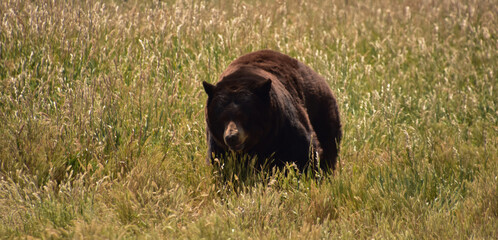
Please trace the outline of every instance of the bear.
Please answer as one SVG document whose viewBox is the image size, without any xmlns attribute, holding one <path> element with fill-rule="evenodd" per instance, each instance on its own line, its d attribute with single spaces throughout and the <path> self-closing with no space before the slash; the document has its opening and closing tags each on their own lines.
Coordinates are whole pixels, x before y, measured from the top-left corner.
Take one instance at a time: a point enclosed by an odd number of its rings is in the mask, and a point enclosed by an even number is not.
<svg viewBox="0 0 498 240">
<path fill-rule="evenodd" d="M 242 56 L 230 63 L 220 76 L 216 85 L 203 81 L 203 87 L 207 95 L 207 102 L 205 107 L 206 135 L 208 148 L 207 161 L 212 163 L 216 158 L 220 159 L 230 153 L 245 154 L 256 158 L 260 165 L 271 158 L 271 166 L 281 167 L 288 163 L 296 165 L 299 170 L 303 171 L 314 162 L 325 172 L 334 171 L 336 164 L 342 133 L 338 106 L 331 89 L 324 78 L 300 61 L 282 53 L 271 50 L 260 50 Z"/>
</svg>

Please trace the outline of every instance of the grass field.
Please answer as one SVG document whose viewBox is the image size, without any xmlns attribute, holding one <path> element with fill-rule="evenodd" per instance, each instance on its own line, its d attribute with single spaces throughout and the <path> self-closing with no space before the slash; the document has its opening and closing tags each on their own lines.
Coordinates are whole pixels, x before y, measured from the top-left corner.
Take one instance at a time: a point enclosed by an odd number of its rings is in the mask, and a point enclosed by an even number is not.
<svg viewBox="0 0 498 240">
<path fill-rule="evenodd" d="M 40 1 L 1 0 L 0 9 L 0 238 L 41 239 L 319 239 L 498 239 L 498 4 L 497 0 L 467 1 L 440 0 L 400 1 L 392 0 L 348 1 L 151 1 Z M 214 82 L 226 66 L 238 56 L 258 49 L 274 49 L 290 55 L 304 62 L 326 78 L 338 100 L 344 129 L 338 171 L 318 182 L 297 172 L 266 174 L 245 169 L 247 177 L 220 183 L 213 167 L 204 163 L 206 151 L 204 113 L 206 97 L 201 81 Z"/>
</svg>

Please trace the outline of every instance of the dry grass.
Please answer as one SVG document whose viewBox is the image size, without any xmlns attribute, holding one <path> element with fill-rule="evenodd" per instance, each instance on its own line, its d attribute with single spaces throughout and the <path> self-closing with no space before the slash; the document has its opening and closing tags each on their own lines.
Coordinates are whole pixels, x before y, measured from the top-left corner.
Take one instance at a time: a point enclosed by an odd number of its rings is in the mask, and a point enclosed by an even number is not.
<svg viewBox="0 0 498 240">
<path fill-rule="evenodd" d="M 123 238 L 292 239 L 342 238 L 353 239 L 496 239 L 498 235 L 498 78 L 498 5 L 496 1 L 424 1 L 404 2 L 387 0 L 361 1 L 177 1 L 34 1 L 6 0 L 0 3 L 0 234 L 4 238 L 56 238 L 119 239 Z M 233 178 L 226 184 L 219 184 L 211 166 L 203 164 L 206 150 L 203 109 L 206 97 L 200 84 L 203 79 L 213 82 L 229 62 L 244 53 L 264 48 L 275 49 L 300 59 L 327 78 L 339 101 L 344 127 L 339 168 L 335 175 L 318 182 L 296 173 L 266 175 L 250 172 L 244 181 Z M 241 191 L 233 191 L 246 184 L 253 186 Z"/>
</svg>

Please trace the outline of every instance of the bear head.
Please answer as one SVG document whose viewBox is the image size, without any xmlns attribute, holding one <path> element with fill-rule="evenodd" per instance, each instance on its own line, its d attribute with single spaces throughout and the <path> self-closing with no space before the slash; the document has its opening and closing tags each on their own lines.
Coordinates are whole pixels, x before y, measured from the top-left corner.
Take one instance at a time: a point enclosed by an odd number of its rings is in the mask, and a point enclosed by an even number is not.
<svg viewBox="0 0 498 240">
<path fill-rule="evenodd" d="M 206 108 L 206 119 L 208 130 L 213 140 L 221 147 L 237 152 L 241 152 L 248 153 L 266 137 L 271 127 L 271 99 L 270 94 L 272 83 L 271 79 L 248 73 L 239 74 L 235 73 L 225 77 L 215 85 L 203 81 L 203 85 L 204 89 L 208 96 Z"/>
</svg>

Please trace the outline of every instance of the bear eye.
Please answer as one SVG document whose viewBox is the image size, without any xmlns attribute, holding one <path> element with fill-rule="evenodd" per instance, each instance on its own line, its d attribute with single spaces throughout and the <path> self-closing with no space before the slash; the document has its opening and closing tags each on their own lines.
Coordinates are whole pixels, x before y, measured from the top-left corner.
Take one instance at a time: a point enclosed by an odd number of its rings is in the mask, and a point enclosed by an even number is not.
<svg viewBox="0 0 498 240">
<path fill-rule="evenodd" d="M 226 105 L 228 101 L 226 97 L 219 95 L 213 98 L 213 103 L 217 105 Z"/>
<path fill-rule="evenodd" d="M 217 97 L 215 97 L 211 103 L 211 110 L 213 114 L 218 115 L 219 115 L 224 112 L 225 108 L 227 107 L 229 103 L 228 99 L 225 98 L 221 96 Z"/>
<path fill-rule="evenodd" d="M 237 95 L 233 100 L 233 102 L 237 105 L 239 105 L 247 103 L 251 101 L 252 100 L 250 96 L 246 93 L 241 93 Z"/>
</svg>

